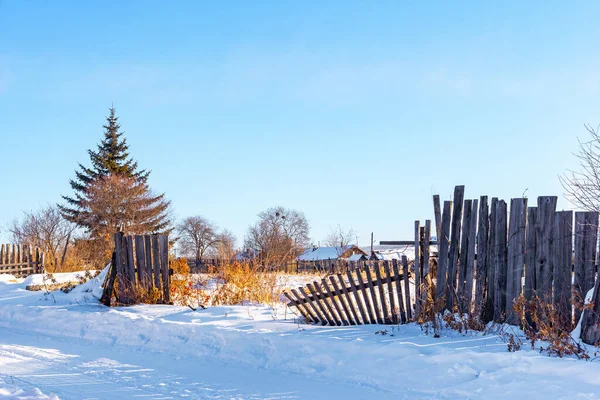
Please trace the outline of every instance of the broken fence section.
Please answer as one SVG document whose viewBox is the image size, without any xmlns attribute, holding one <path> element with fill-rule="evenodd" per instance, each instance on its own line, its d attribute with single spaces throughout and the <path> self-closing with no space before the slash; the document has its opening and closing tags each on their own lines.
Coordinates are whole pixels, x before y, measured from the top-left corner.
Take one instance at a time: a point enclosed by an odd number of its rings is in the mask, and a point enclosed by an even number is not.
<svg viewBox="0 0 600 400">
<path fill-rule="evenodd" d="M 308 322 L 330 325 L 393 324 L 409 322 L 412 317 L 408 277 L 408 260 L 404 257 L 400 266 L 396 260 L 380 262 L 376 261 L 365 262 L 362 267 L 342 274 L 332 275 L 328 277 L 283 294 L 289 299 L 288 307 L 295 307 Z"/>
</svg>

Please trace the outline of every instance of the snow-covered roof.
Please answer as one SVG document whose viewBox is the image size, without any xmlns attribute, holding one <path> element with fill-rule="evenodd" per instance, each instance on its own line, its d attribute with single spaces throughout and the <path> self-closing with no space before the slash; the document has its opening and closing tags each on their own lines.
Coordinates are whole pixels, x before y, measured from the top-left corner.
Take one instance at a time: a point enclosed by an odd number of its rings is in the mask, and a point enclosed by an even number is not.
<svg viewBox="0 0 600 400">
<path fill-rule="evenodd" d="M 354 254 L 349 257 L 348 258 L 347 260 L 352 262 L 356 261 L 360 261 L 364 256 L 363 254 L 359 253 L 355 254 Z"/>
<path fill-rule="evenodd" d="M 408 260 L 413 260 L 415 256 L 414 246 L 410 245 L 400 246 L 377 245 L 372 247 L 374 252 L 377 260 L 401 260 L 402 256 L 406 256 Z M 430 252 L 437 252 L 437 246 L 430 246 Z M 363 247 L 362 250 L 370 254 L 370 247 Z"/>
<path fill-rule="evenodd" d="M 342 254 L 353 247 L 353 245 L 349 245 L 342 247 L 313 247 L 306 250 L 301 254 L 297 258 L 298 261 L 314 261 L 332 259 L 336 259 Z"/>
</svg>

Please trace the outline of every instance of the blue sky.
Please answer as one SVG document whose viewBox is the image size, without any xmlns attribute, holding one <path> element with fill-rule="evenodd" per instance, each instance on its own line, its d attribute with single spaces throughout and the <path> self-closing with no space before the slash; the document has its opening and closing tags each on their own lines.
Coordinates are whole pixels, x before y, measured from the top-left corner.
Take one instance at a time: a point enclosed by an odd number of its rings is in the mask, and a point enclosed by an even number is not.
<svg viewBox="0 0 600 400">
<path fill-rule="evenodd" d="M 88 163 L 86 150 L 99 143 L 107 110 L 114 103 L 135 158 L 143 168 L 152 169 L 151 186 L 171 199 L 177 217 L 200 214 L 235 232 L 239 243 L 258 212 L 277 204 L 303 211 L 310 221 L 315 242 L 323 239 L 331 228 L 340 225 L 358 232 L 360 243 L 366 245 L 373 230 L 376 240 L 411 239 L 414 220 L 432 218 L 431 194 L 436 193 L 449 200 L 455 184 L 465 184 L 468 199 L 484 194 L 508 199 L 521 196 L 526 189 L 529 198 L 563 192 L 556 176 L 576 165 L 577 137 L 586 138 L 583 123 L 600 124 L 600 58 L 598 54 L 600 2 L 503 2 L 493 7 L 476 2 L 298 2 L 6 1 L 0 1 L 0 167 L 3 189 L 0 198 L 0 225 L 71 192 L 68 183 L 78 163 Z M 558 208 L 571 208 L 561 196 Z M 0 239 L 9 239 L 3 228 Z"/>
</svg>

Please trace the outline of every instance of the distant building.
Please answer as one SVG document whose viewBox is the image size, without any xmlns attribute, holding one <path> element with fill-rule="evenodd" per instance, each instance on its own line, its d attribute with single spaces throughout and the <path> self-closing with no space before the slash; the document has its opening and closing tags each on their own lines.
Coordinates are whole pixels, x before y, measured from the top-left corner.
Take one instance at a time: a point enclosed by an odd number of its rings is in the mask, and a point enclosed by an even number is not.
<svg viewBox="0 0 600 400">
<path fill-rule="evenodd" d="M 348 245 L 343 248 L 339 247 L 320 247 L 314 246 L 306 250 L 296 258 L 296 261 L 313 262 L 327 260 L 348 260 L 352 257 L 357 255 L 366 259 L 368 258 L 368 254 L 355 245 Z"/>
</svg>

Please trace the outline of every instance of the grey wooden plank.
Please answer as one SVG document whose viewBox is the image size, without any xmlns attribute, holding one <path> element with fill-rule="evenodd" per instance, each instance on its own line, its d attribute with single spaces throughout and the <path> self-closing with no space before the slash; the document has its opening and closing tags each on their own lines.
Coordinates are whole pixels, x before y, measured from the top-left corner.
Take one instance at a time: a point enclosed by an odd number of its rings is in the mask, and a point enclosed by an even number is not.
<svg viewBox="0 0 600 400">
<path fill-rule="evenodd" d="M 396 291 L 398 302 L 399 315 L 399 319 L 398 323 L 402 323 L 403 324 L 407 322 L 406 310 L 404 306 L 403 295 L 401 281 L 399 271 L 398 263 L 396 259 L 392 259 L 392 264 L 394 275 L 396 287 Z"/>
<path fill-rule="evenodd" d="M 572 330 L 572 312 L 571 299 L 572 291 L 571 287 L 572 277 L 571 271 L 572 259 L 572 237 L 573 211 L 561 211 L 555 213 L 555 220 L 554 235 L 552 247 L 553 263 L 553 303 L 555 308 L 561 317 L 560 328 L 569 332 Z"/>
<path fill-rule="evenodd" d="M 154 286 L 153 275 L 153 271 L 152 248 L 152 235 L 144 235 L 145 260 L 145 264 L 146 286 L 149 290 Z"/>
<path fill-rule="evenodd" d="M 596 247 L 598 236 L 598 212 L 576 212 L 575 217 L 574 234 L 575 238 L 574 243 L 574 269 L 573 292 L 573 301 L 575 305 L 574 325 L 580 319 L 582 310 L 580 305 L 582 304 L 588 291 L 593 288 L 595 277 Z"/>
<path fill-rule="evenodd" d="M 442 220 L 441 209 L 440 196 L 436 194 L 437 195 L 433 195 L 434 214 L 435 220 L 436 235 L 437 241 L 439 241 L 441 236 L 441 228 Z"/>
<path fill-rule="evenodd" d="M 390 317 L 390 322 L 393 324 L 397 324 L 399 320 L 398 316 L 399 312 L 396 308 L 393 286 L 391 278 L 392 276 L 389 265 L 389 261 L 385 259 L 384 264 L 384 272 L 386 277 L 388 296 L 390 307 L 391 312 Z"/>
<path fill-rule="evenodd" d="M 478 203 L 478 199 L 472 199 L 472 207 L 471 214 L 469 219 L 470 223 L 467 251 L 465 283 L 465 302 L 463 306 L 464 312 L 470 313 L 472 310 L 473 290 L 474 286 L 475 270 L 475 256 L 477 237 L 477 225 Z"/>
<path fill-rule="evenodd" d="M 595 347 L 600 341 L 600 278 L 595 282 L 591 305 L 592 303 L 591 310 L 585 310 L 582 316 L 581 327 L 581 339 L 586 343 Z"/>
<path fill-rule="evenodd" d="M 478 318 L 482 318 L 482 314 L 485 302 L 487 279 L 488 244 L 489 226 L 489 217 L 488 196 L 481 196 L 479 202 L 478 227 L 477 234 L 476 267 L 476 276 L 475 299 L 474 315 Z"/>
<path fill-rule="evenodd" d="M 527 209 L 527 198 L 512 198 L 510 205 L 510 220 L 508 228 L 507 270 L 506 301 L 506 308 L 507 322 L 514 325 L 519 323 L 519 316 L 513 312 L 513 306 L 521 294 L 522 290 L 522 280 L 525 268 Z"/>
<path fill-rule="evenodd" d="M 531 300 L 535 293 L 536 271 L 536 236 L 537 216 L 538 214 L 537 207 L 528 207 L 527 216 L 526 241 L 525 268 L 525 285 L 523 291 L 524 296 L 526 300 Z"/>
<path fill-rule="evenodd" d="M 358 305 L 355 305 L 350 295 L 349 290 L 346 286 L 346 284 L 341 274 L 337 274 L 338 281 L 340 286 L 339 285 L 339 289 L 343 294 L 343 296 L 348 307 L 353 317 L 355 324 L 359 325 L 363 323 L 359 316 L 358 309 Z M 346 269 L 346 273 L 350 272 Z M 352 287 L 349 289 L 352 290 Z"/>
<path fill-rule="evenodd" d="M 451 226 L 451 235 L 449 255 L 449 260 L 447 279 L 446 306 L 447 310 L 453 310 L 456 299 L 457 269 L 459 258 L 459 249 L 461 233 L 461 224 L 464 195 L 464 186 L 456 186 L 454 191 L 453 208 Z"/>
<path fill-rule="evenodd" d="M 367 317 L 367 313 L 364 305 L 361 301 L 359 291 L 356 285 L 351 271 L 346 271 L 347 275 L 353 295 L 355 300 L 356 306 L 359 310 L 360 314 L 361 314 L 362 324 L 369 324 L 371 320 Z M 356 270 L 355 268 L 356 274 L 360 273 L 357 268 Z"/>
<path fill-rule="evenodd" d="M 370 300 L 366 290 L 367 285 L 363 281 L 361 274 L 361 272 L 357 270 L 356 275 L 361 288 L 362 298 L 365 304 L 369 318 L 371 324 L 376 324 L 377 320 L 373 311 L 373 308 Z M 368 268 L 365 268 L 365 271 L 368 271 Z"/>
<path fill-rule="evenodd" d="M 126 246 L 127 254 L 126 252 L 127 268 L 127 274 L 129 279 L 128 286 L 131 289 L 136 283 L 135 269 L 134 258 L 134 253 L 133 236 L 125 236 L 126 242 Z"/>
<path fill-rule="evenodd" d="M 376 293 L 375 288 L 373 277 L 371 272 L 371 268 L 367 268 L 365 271 L 367 280 L 367 287 L 369 288 L 369 292 L 371 296 L 371 304 L 373 307 L 376 318 L 378 324 L 385 324 L 384 319 L 382 313 L 382 305 L 379 304 L 379 300 Z M 374 260 L 373 264 L 373 268 L 378 268 L 378 262 Z"/>
<path fill-rule="evenodd" d="M 551 302 L 552 298 L 553 267 L 552 262 L 552 243 L 554 236 L 554 224 L 555 226 L 554 215 L 556 210 L 557 196 L 542 196 L 538 198 L 538 210 L 536 232 L 536 277 L 535 290 L 538 297 L 544 301 Z"/>
<path fill-rule="evenodd" d="M 169 254 L 169 244 L 167 235 L 159 235 L 159 239 L 161 272 L 162 283 L 163 293 L 164 302 L 168 304 L 170 301 L 170 277 Z"/>
<path fill-rule="evenodd" d="M 409 269 L 407 257 L 403 255 L 402 258 L 403 272 L 404 280 L 403 282 L 405 299 L 406 313 L 407 322 L 413 320 L 412 306 L 411 301 L 410 294 L 409 273 Z"/>
<path fill-rule="evenodd" d="M 495 251 L 496 256 L 495 261 L 495 282 L 494 305 L 494 321 L 499 322 L 503 322 L 506 315 L 506 294 L 507 272 L 507 203 L 503 200 L 499 200 L 497 206 L 496 220 Z"/>
<path fill-rule="evenodd" d="M 333 318 L 327 309 L 326 310 L 326 305 L 318 294 L 316 288 L 310 283 L 306 285 L 315 300 L 314 301 L 319 308 L 323 317 L 327 320 L 328 324 L 332 326 L 337 324 L 334 317 Z M 315 283 L 318 288 L 318 283 L 317 285 L 315 281 Z"/>
<path fill-rule="evenodd" d="M 447 278 L 449 259 L 450 233 L 450 226 L 452 201 L 445 201 L 444 203 L 440 236 L 438 236 L 438 267 L 436 279 L 436 300 L 442 299 L 445 296 L 447 283 Z"/>
<path fill-rule="evenodd" d="M 284 295 L 290 302 L 291 303 L 287 305 L 289 306 L 289 305 L 293 303 L 294 304 L 296 308 L 307 322 L 314 322 L 308 313 L 306 312 L 303 304 L 297 302 L 289 293 L 285 292 L 284 291 Z"/>
<path fill-rule="evenodd" d="M 494 317 L 494 311 L 496 280 L 496 259 L 497 255 L 496 242 L 496 226 L 498 202 L 498 198 L 494 197 L 491 199 L 489 225 L 488 252 L 488 285 L 487 287 L 488 291 L 486 299 L 485 310 L 483 320 L 486 322 L 492 321 Z"/>
<path fill-rule="evenodd" d="M 466 312 L 466 282 L 467 266 L 468 250 L 471 226 L 472 200 L 468 199 L 464 201 L 464 205 L 462 225 L 462 232 L 459 257 L 457 286 L 458 304 L 462 313 Z"/>
<path fill-rule="evenodd" d="M 333 276 L 329 276 L 330 282 L 333 288 L 333 291 L 337 297 L 338 300 L 341 305 L 344 312 L 350 325 L 356 325 L 357 323 L 353 317 L 353 313 L 350 312 L 351 307 L 351 303 L 348 303 L 349 296 L 345 295 L 340 289 L 337 284 Z M 339 273 L 337 276 L 340 277 Z"/>
<path fill-rule="evenodd" d="M 124 262 L 124 257 L 122 244 L 123 244 L 123 233 L 117 233 L 114 235 L 115 247 L 115 268 L 117 275 L 119 283 L 118 288 L 118 295 L 119 301 L 124 302 L 127 296 L 125 289 L 125 284 L 123 284 L 127 278 Z"/>
<path fill-rule="evenodd" d="M 315 301 L 310 300 L 304 288 L 301 287 L 298 289 L 300 294 L 298 296 L 292 288 L 292 293 L 294 293 L 299 300 L 302 297 L 312 310 L 317 319 L 321 322 L 322 325 L 327 325 L 328 320 L 325 316 L 320 310 L 321 307 L 318 307 L 315 303 L 319 304 L 317 299 L 313 300 Z"/>
<path fill-rule="evenodd" d="M 381 304 L 381 308 L 383 312 L 383 319 L 384 323 L 391 323 L 391 314 L 393 314 L 393 308 L 390 314 L 386 301 L 385 290 L 381 275 L 380 265 L 378 261 L 374 261 L 374 267 L 376 278 L 376 280 L 379 292 L 379 299 Z"/>
<path fill-rule="evenodd" d="M 421 309 L 421 286 L 422 268 L 421 263 L 422 257 L 421 242 L 421 238 L 420 221 L 415 221 L 414 226 L 414 249 L 415 255 L 413 263 L 414 276 L 415 288 L 415 320 L 420 315 Z"/>
<path fill-rule="evenodd" d="M 144 237 L 140 235 L 136 235 L 134 238 L 135 244 L 135 262 L 136 266 L 137 274 L 138 285 L 145 288 L 147 284 L 146 270 L 145 253 L 146 255 Z"/>
<path fill-rule="evenodd" d="M 350 325 L 349 321 L 352 319 L 349 316 L 343 313 L 338 303 L 338 299 L 330 289 L 326 279 L 322 279 L 321 284 L 322 282 L 322 287 L 329 296 L 329 300 L 333 305 L 338 317 L 340 322 L 344 325 Z"/>
<path fill-rule="evenodd" d="M 153 267 L 153 277 L 154 287 L 160 291 L 162 290 L 161 283 L 162 280 L 161 277 L 160 262 L 161 264 L 160 252 L 159 239 L 157 234 L 153 234 L 151 238 L 152 261 Z"/>
</svg>

